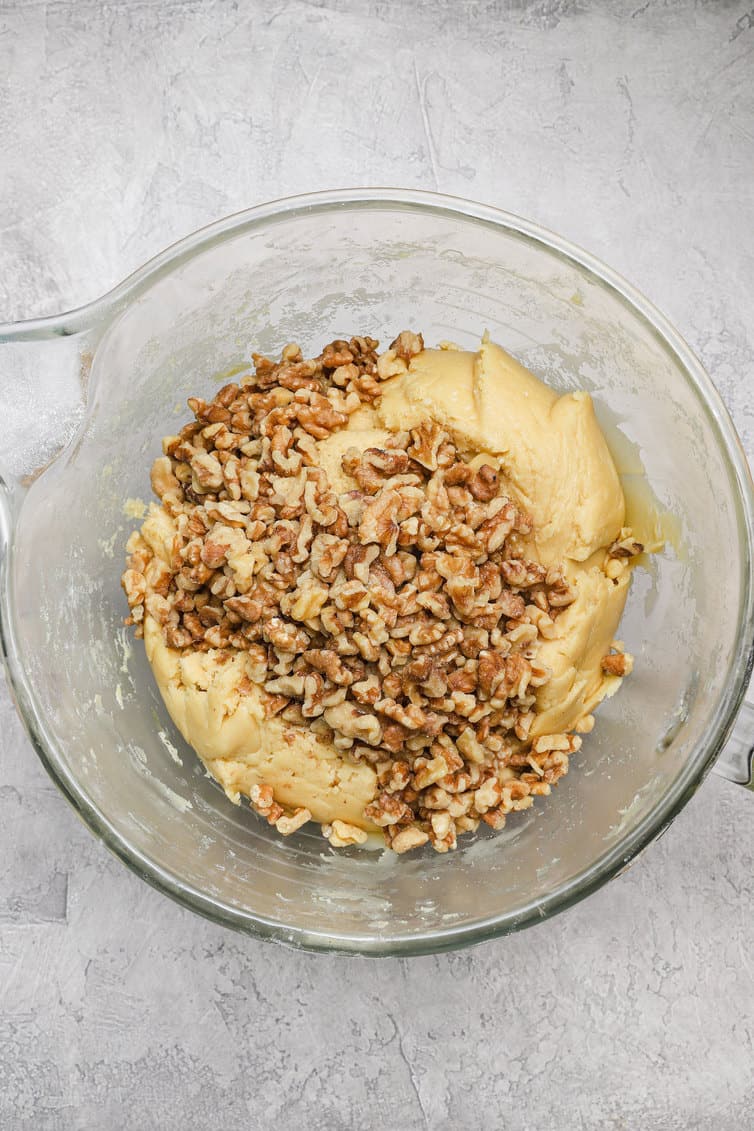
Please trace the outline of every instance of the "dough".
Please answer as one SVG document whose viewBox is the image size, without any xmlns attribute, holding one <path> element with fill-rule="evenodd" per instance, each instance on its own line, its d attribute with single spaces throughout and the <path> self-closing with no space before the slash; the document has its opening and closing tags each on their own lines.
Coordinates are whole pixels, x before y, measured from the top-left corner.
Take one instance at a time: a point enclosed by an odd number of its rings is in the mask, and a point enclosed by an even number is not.
<svg viewBox="0 0 754 1131">
<path fill-rule="evenodd" d="M 431 417 L 445 426 L 464 453 L 492 459 L 500 469 L 510 498 L 533 516 L 534 534 L 524 553 L 547 566 L 562 564 L 577 593 L 576 600 L 557 617 L 553 636 L 540 644 L 539 659 L 552 669 L 552 678 L 540 691 L 532 736 L 571 730 L 580 725 L 604 697 L 618 687 L 620 680 L 601 671 L 601 659 L 609 652 L 625 603 L 631 572 L 627 567 L 614 582 L 603 571 L 608 549 L 625 524 L 625 502 L 618 475 L 586 392 L 558 396 L 502 349 L 485 339 L 476 354 L 455 349 L 425 350 L 411 360 L 408 372 L 387 381 L 378 408 L 363 407 L 350 417 L 348 427 L 319 443 L 319 457 L 337 492 L 356 486 L 341 469 L 345 448 L 379 446 L 390 430 L 408 429 Z M 147 615 L 144 622 L 145 647 L 165 704 L 178 729 L 235 803 L 257 783 L 272 785 L 277 802 L 289 808 L 306 807 L 318 823 L 343 821 L 368 831 L 378 831 L 362 813 L 378 791 L 372 767 L 350 764 L 332 744 L 277 717 L 265 720 L 258 686 L 249 682 L 246 654 L 180 652 L 168 647 L 156 622 Z M 175 526 L 165 509 L 153 504 L 140 534 L 156 556 L 167 562 Z"/>
</svg>

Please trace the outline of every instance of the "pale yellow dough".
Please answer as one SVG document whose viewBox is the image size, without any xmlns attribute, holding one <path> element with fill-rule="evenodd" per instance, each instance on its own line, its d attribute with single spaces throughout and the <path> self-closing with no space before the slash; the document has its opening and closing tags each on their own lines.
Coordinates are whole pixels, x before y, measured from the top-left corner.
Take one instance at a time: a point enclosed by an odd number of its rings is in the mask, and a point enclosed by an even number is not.
<svg viewBox="0 0 754 1131">
<path fill-rule="evenodd" d="M 534 518 L 534 537 L 526 552 L 546 566 L 562 562 L 578 596 L 556 621 L 556 636 L 543 642 L 538 656 L 554 673 L 540 693 L 533 735 L 567 731 L 578 725 L 621 681 L 601 672 L 600 660 L 610 651 L 626 599 L 631 570 L 626 569 L 615 583 L 603 571 L 607 550 L 625 523 L 625 500 L 616 470 L 587 393 L 579 392 L 559 397 L 497 345 L 484 340 L 477 354 L 453 349 L 425 350 L 411 361 L 409 371 L 386 382 L 378 409 L 362 408 L 350 418 L 349 426 L 319 444 L 319 456 L 337 492 L 356 486 L 341 469 L 341 455 L 351 445 L 362 450 L 380 444 L 390 431 L 410 428 L 430 418 L 443 424 L 465 453 L 492 457 L 499 466 L 509 495 Z M 369 765 L 351 765 L 333 745 L 304 730 L 289 726 L 277 717 L 265 720 L 258 690 L 241 694 L 238 687 L 246 672 L 246 657 L 240 653 L 220 663 L 217 653 L 184 653 L 168 648 L 155 621 L 145 617 L 145 647 L 166 706 L 179 730 L 234 802 L 262 781 L 272 786 L 277 801 L 288 808 L 306 807 L 320 824 L 338 819 L 373 831 L 362 810 L 376 794 L 376 777 Z M 156 554 L 167 561 L 173 533 L 172 519 L 154 503 L 140 533 Z"/>
</svg>

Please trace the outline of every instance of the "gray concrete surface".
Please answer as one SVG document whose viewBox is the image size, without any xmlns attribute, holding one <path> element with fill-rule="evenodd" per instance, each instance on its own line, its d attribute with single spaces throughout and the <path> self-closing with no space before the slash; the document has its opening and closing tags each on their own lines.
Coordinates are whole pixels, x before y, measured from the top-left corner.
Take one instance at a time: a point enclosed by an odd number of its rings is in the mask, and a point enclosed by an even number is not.
<svg viewBox="0 0 754 1131">
<path fill-rule="evenodd" d="M 50 313 L 94 298 L 163 246 L 214 218 L 268 198 L 331 186 L 387 184 L 436 188 L 498 204 L 545 224 L 595 252 L 629 277 L 675 321 L 710 369 L 754 458 L 754 241 L 754 10 L 743 2 L 412 0 L 340 0 L 52 2 L 0 0 L 0 318 Z M 0 1127 L 41 1131 L 137 1128 L 477 1129 L 742 1129 L 752 1126 L 754 1002 L 754 798 L 713 776 L 667 834 L 624 875 L 574 910 L 525 934 L 455 955 L 379 963 L 309 956 L 246 940 L 193 917 L 147 888 L 94 841 L 48 782 L 3 691 L 0 695 Z"/>
</svg>

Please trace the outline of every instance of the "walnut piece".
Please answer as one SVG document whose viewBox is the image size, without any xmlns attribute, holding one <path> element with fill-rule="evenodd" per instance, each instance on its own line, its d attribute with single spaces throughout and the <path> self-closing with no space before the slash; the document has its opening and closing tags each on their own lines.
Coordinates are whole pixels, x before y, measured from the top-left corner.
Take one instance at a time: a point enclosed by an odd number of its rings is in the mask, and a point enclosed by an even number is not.
<svg viewBox="0 0 754 1131">
<path fill-rule="evenodd" d="M 330 824 L 322 825 L 322 833 L 332 846 L 336 848 L 364 844 L 368 838 L 366 831 L 345 821 L 336 819 Z"/>
<path fill-rule="evenodd" d="M 617 652 L 606 655 L 602 660 L 601 665 L 602 671 L 607 674 L 622 677 L 630 674 L 633 669 L 633 656 L 628 653 Z"/>
</svg>

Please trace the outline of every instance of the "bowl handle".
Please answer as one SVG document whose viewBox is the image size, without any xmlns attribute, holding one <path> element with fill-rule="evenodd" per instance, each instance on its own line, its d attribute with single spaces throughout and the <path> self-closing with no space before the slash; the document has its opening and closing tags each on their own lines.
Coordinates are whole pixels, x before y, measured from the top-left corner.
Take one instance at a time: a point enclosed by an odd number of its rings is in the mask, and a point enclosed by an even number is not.
<svg viewBox="0 0 754 1131">
<path fill-rule="evenodd" d="M 57 318 L 49 318 L 0 326 L 0 426 L 2 437 L 0 444 L 0 475 L 7 491 L 17 497 L 50 464 L 75 435 L 84 417 L 90 366 L 97 335 L 91 325 L 73 324 L 70 314 Z"/>
<path fill-rule="evenodd" d="M 746 700 L 741 709 L 727 743 L 714 766 L 715 772 L 733 782 L 754 789 L 754 703 Z"/>
</svg>

